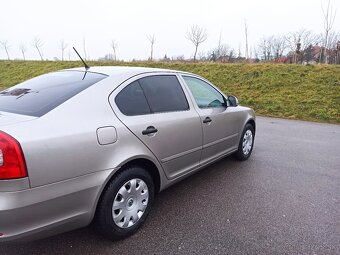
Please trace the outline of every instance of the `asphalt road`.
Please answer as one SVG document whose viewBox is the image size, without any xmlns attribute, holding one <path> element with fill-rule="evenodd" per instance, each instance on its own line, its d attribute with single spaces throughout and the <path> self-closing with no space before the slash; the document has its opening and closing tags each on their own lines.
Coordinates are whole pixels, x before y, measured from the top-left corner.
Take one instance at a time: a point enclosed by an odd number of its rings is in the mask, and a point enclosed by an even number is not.
<svg viewBox="0 0 340 255">
<path fill-rule="evenodd" d="M 130 254 L 333 254 L 340 254 L 340 125 L 335 125 L 267 118 L 259 117 L 254 152 L 247 162 L 239 162 L 230 157 L 222 160 L 161 193 L 156 199 L 153 210 L 143 228 L 130 238 L 115 243 L 104 240 L 89 228 L 81 229 L 43 240 L 17 245 L 0 245 L 0 254 Z"/>
</svg>

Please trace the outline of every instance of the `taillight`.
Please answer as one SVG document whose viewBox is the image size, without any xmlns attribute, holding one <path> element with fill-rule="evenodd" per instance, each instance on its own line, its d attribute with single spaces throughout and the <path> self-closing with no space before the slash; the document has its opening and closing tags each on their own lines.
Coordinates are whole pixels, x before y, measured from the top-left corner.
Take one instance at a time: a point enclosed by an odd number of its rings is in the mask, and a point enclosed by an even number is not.
<svg viewBox="0 0 340 255">
<path fill-rule="evenodd" d="M 20 145 L 16 139 L 9 135 L 1 131 L 0 132 L 0 179 L 13 179 L 27 177 L 27 173 L 26 166 L 22 150 Z"/>
</svg>

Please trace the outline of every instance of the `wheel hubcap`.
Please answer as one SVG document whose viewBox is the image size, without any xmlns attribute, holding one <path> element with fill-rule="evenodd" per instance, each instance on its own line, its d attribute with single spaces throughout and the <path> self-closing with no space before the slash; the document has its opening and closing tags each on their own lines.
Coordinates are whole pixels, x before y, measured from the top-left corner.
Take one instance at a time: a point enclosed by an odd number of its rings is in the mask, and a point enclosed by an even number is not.
<svg viewBox="0 0 340 255">
<path fill-rule="evenodd" d="M 244 155 L 248 155 L 250 152 L 252 147 L 253 141 L 253 136 L 251 130 L 247 130 L 244 135 L 243 140 L 242 147 Z"/>
<path fill-rule="evenodd" d="M 147 207 L 149 198 L 148 188 L 145 182 L 141 179 L 135 178 L 127 182 L 120 188 L 115 197 L 112 208 L 112 216 L 115 223 L 118 227 L 123 228 L 127 228 L 132 226 L 136 224 L 140 219 L 144 213 Z"/>
</svg>

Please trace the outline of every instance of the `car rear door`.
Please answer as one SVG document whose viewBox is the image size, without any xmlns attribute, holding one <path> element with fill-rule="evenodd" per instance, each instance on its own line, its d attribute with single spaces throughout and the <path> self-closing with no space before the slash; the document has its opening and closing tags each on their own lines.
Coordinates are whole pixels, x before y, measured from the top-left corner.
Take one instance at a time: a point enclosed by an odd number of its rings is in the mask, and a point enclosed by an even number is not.
<svg viewBox="0 0 340 255">
<path fill-rule="evenodd" d="M 191 101 L 187 100 L 188 92 L 183 90 L 176 74 L 162 73 L 155 74 L 146 74 L 135 77 L 121 85 L 110 97 L 111 106 L 118 117 L 131 131 L 137 137 L 149 148 L 161 163 L 168 178 L 174 178 L 191 171 L 198 167 L 200 159 L 202 147 L 202 127 L 200 118 Z"/>
<path fill-rule="evenodd" d="M 238 142 L 238 138 L 241 120 L 239 120 L 239 114 L 237 114 L 234 107 L 227 107 L 225 98 L 217 89 L 207 82 L 200 78 L 188 75 L 182 75 L 183 79 L 190 91 L 195 102 L 196 102 L 195 106 L 200 117 L 203 128 L 203 147 L 200 165 L 204 165 L 215 159 L 224 155 L 236 149 Z"/>
</svg>

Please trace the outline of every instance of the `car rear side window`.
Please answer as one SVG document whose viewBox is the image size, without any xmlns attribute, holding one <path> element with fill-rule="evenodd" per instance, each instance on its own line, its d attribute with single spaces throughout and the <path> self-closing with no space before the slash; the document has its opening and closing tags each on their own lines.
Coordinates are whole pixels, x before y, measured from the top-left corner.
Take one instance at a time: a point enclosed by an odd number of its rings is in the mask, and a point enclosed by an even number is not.
<svg viewBox="0 0 340 255">
<path fill-rule="evenodd" d="M 138 81 L 135 81 L 127 86 L 121 91 L 119 93 L 116 97 L 115 100 L 116 104 L 120 110 L 124 115 L 130 116 L 148 114 L 151 112 L 149 106 L 145 97 L 142 89 Z"/>
<path fill-rule="evenodd" d="M 55 72 L 42 75 L 26 81 L 0 92 L 0 111 L 2 111 L 14 113 L 39 117 L 47 113 L 85 89 L 107 77 L 106 75 L 102 74 L 79 71 L 61 71 L 59 72 Z"/>
<path fill-rule="evenodd" d="M 142 78 L 138 80 L 145 95 L 151 110 L 154 113 L 176 111 L 181 111 L 188 110 L 189 106 L 182 88 L 176 76 L 172 75 L 156 75 L 158 76 L 153 76 Z"/>
</svg>

